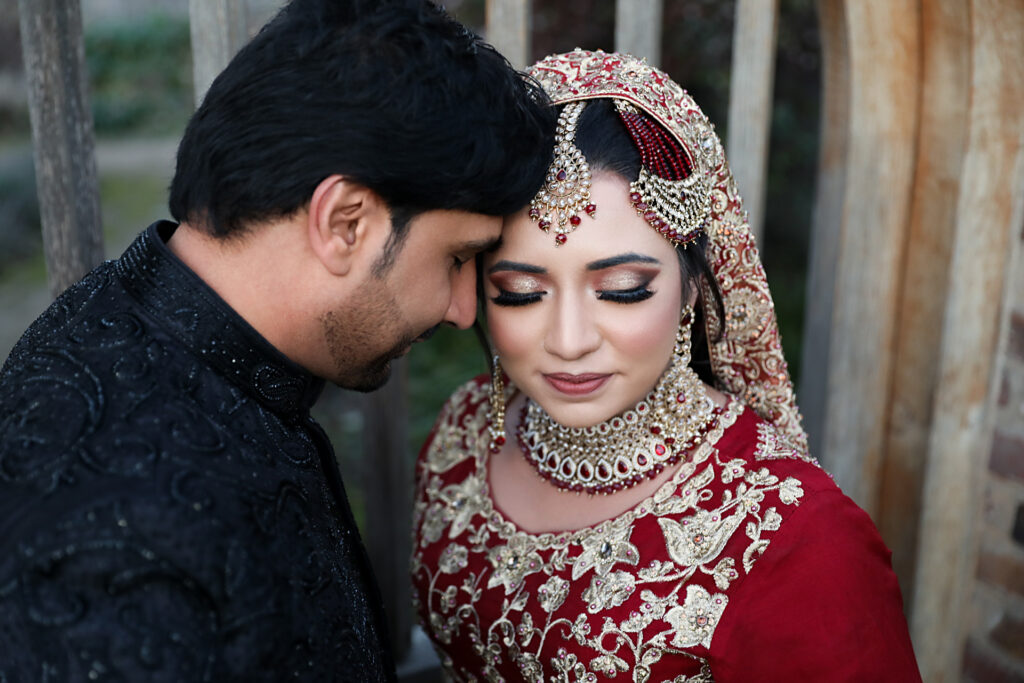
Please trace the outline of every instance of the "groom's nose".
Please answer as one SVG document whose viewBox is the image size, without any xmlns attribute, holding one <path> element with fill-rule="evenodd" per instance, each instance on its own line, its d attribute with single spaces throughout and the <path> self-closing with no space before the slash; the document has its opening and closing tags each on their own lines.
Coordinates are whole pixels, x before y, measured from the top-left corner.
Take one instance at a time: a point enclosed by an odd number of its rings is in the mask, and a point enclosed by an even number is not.
<svg viewBox="0 0 1024 683">
<path fill-rule="evenodd" d="M 444 321 L 460 329 L 467 329 L 472 326 L 476 315 L 476 270 L 475 259 L 467 260 L 462 268 L 453 275 L 449 306 L 444 317 Z"/>
</svg>

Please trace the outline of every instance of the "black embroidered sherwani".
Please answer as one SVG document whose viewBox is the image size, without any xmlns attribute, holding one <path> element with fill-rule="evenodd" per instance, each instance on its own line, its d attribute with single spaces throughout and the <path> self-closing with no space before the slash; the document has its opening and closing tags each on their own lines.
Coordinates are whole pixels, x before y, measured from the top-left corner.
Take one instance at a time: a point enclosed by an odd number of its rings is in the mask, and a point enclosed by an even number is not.
<svg viewBox="0 0 1024 683">
<path fill-rule="evenodd" d="M 63 294 L 26 332 L 0 371 L 0 681 L 341 681 L 369 682 L 394 679 L 380 600 L 327 438 L 308 413 L 323 384 L 280 354 L 170 252 L 165 242 L 176 226 L 159 222 L 143 232 L 118 260 L 105 263 Z"/>
</svg>

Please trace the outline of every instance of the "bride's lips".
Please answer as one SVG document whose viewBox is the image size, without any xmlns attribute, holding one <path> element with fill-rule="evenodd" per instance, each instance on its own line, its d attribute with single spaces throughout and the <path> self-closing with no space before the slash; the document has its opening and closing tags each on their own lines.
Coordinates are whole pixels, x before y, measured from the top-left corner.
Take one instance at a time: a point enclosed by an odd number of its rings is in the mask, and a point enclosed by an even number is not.
<svg viewBox="0 0 1024 683">
<path fill-rule="evenodd" d="M 580 396 L 588 394 L 600 388 L 612 375 L 608 374 L 586 373 L 582 374 L 552 373 L 543 375 L 546 381 L 558 391 L 564 394 L 575 396 Z"/>
</svg>

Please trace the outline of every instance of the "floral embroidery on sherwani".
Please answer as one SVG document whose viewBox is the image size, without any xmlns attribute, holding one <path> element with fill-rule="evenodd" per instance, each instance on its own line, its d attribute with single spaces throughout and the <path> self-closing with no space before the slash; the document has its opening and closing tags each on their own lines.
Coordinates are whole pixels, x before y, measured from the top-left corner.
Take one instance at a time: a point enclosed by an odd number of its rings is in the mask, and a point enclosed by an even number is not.
<svg viewBox="0 0 1024 683">
<path fill-rule="evenodd" d="M 411 564 L 418 610 L 452 680 L 600 681 L 616 678 L 643 683 L 713 681 L 706 658 L 718 625 L 729 606 L 729 593 L 751 570 L 804 492 L 799 479 L 773 473 L 771 461 L 800 455 L 784 453 L 774 429 L 761 430 L 762 423 L 733 400 L 717 425 L 671 480 L 646 501 L 610 520 L 581 530 L 534 535 L 520 530 L 493 507 L 487 485 L 487 393 L 483 385 L 473 382 L 460 389 L 442 412 L 434 437 L 422 457 L 415 516 L 415 550 Z M 735 429 L 745 430 L 742 437 L 729 438 Z"/>
</svg>

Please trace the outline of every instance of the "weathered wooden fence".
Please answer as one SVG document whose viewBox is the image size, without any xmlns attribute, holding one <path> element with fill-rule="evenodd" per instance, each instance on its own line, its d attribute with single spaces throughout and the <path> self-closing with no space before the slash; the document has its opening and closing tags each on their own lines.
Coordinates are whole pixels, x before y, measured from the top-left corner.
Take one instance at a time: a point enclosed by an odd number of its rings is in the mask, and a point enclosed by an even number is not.
<svg viewBox="0 0 1024 683">
<path fill-rule="evenodd" d="M 820 0 L 825 73 L 821 148 L 800 398 L 816 450 L 845 490 L 872 515 L 894 553 L 894 565 L 902 583 L 918 658 L 926 681 L 959 681 L 964 638 L 973 627 L 971 608 L 983 490 L 997 389 L 999 340 L 1006 337 L 1011 278 L 1024 209 L 1024 5 L 1015 0 L 868 1 Z"/>
<path fill-rule="evenodd" d="M 894 552 L 922 671 L 929 682 L 957 680 L 971 618 L 969 604 L 978 547 L 973 533 L 980 513 L 981 473 L 990 442 L 1000 339 L 1005 339 L 1013 273 L 1024 207 L 1024 6 L 1018 0 L 818 0 L 824 62 L 821 143 L 813 226 L 800 398 L 815 451 L 844 487 L 874 518 Z M 57 292 L 99 261 L 102 253 L 93 144 L 83 65 L 79 0 L 19 0 L 37 163 L 37 176 L 51 289 Z M 372 454 L 366 541 L 377 569 L 400 651 L 409 635 L 407 559 L 411 455 L 405 451 L 405 371 L 366 404 L 364 449 Z M 757 236 L 762 224 L 778 0 L 737 0 L 727 148 Z M 245 0 L 190 0 L 196 100 L 244 40 Z M 659 62 L 662 0 L 617 0 L 615 47 Z M 531 6 L 529 0 L 487 0 L 487 36 L 516 66 L 530 59 Z"/>
</svg>

